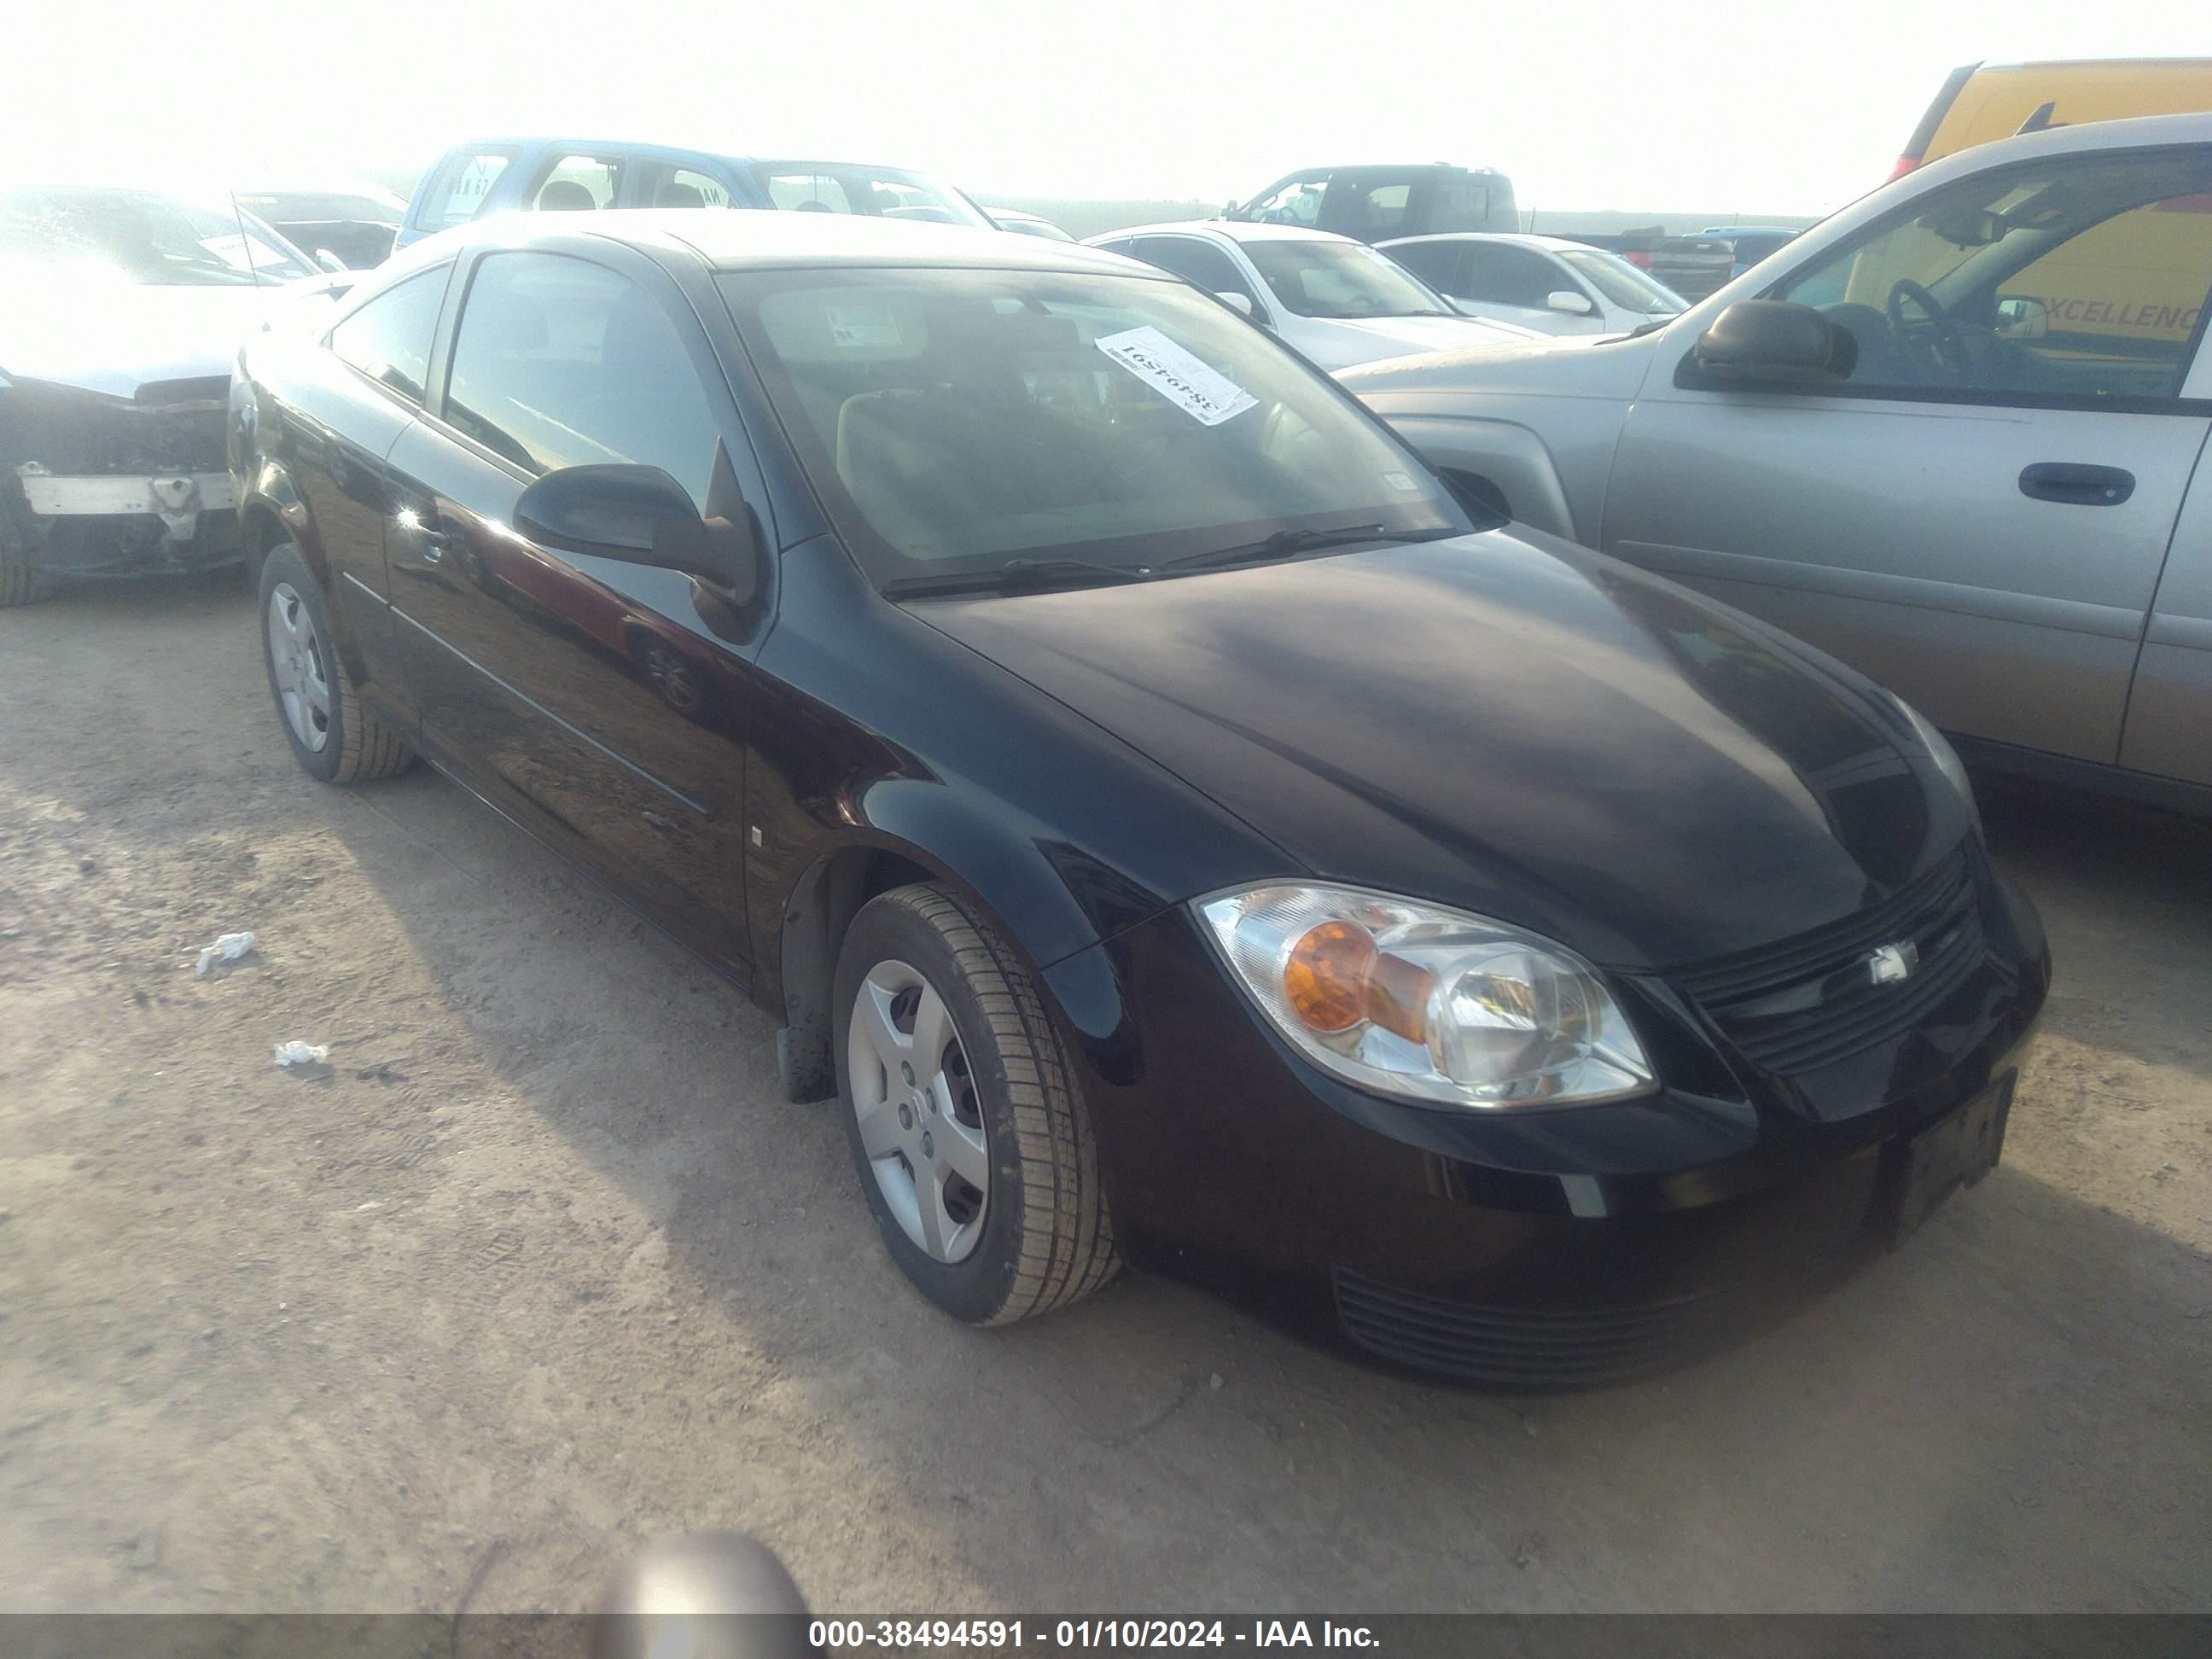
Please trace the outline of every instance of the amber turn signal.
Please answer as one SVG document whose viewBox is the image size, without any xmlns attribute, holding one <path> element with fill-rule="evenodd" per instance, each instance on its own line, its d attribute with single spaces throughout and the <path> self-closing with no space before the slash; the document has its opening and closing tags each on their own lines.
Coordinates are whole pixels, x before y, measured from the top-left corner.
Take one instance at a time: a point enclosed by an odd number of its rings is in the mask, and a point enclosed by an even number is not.
<svg viewBox="0 0 2212 1659">
<path fill-rule="evenodd" d="M 1325 1034 L 1341 1033 L 1364 1020 L 1417 1043 L 1426 1042 L 1426 1004 L 1435 981 L 1433 973 L 1399 957 L 1378 951 L 1371 935 L 1353 923 L 1332 919 L 1310 928 L 1293 944 L 1282 975 L 1285 998 L 1294 1015 L 1310 1030 Z"/>
</svg>

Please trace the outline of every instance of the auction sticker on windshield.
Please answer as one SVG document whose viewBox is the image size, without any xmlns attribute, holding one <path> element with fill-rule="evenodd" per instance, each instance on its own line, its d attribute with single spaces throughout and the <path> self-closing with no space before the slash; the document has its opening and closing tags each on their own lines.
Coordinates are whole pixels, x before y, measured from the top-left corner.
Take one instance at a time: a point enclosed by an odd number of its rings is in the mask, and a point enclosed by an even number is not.
<svg viewBox="0 0 2212 1659">
<path fill-rule="evenodd" d="M 1097 338 L 1097 349 L 1200 423 L 1208 427 L 1218 425 L 1255 405 L 1257 399 L 1152 326 L 1145 325 Z"/>
</svg>

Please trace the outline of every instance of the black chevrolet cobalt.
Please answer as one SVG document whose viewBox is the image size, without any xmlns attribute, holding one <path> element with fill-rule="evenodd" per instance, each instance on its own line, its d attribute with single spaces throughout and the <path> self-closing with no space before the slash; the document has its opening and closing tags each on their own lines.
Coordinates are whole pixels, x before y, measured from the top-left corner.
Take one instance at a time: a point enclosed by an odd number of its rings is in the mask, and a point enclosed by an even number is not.
<svg viewBox="0 0 2212 1659">
<path fill-rule="evenodd" d="M 276 708 L 301 766 L 333 784 L 389 775 L 417 755 L 607 882 L 771 1011 L 791 1097 L 837 1101 L 865 1197 L 896 1267 L 955 1318 L 1002 1323 L 1075 1302 L 1131 1260 L 1194 1279 L 1381 1360 L 1510 1389 L 1605 1382 L 1677 1362 L 1911 1227 L 1999 1155 L 2017 1055 L 2047 989 L 2048 953 L 2031 905 L 1991 869 L 1958 761 L 1916 713 L 1852 671 L 1735 612 L 1601 556 L 1498 523 L 1303 360 L 1207 293 L 1106 253 L 982 232 L 828 216 L 634 212 L 493 221 L 410 248 L 353 292 L 317 337 L 263 335 L 240 357 L 229 440 Z"/>
</svg>

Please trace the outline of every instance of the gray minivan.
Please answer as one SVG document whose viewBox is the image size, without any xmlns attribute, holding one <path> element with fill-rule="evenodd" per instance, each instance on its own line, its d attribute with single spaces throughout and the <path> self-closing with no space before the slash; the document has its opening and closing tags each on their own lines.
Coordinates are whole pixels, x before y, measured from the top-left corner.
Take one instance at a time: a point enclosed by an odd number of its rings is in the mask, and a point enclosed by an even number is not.
<svg viewBox="0 0 2212 1659">
<path fill-rule="evenodd" d="M 1619 341 L 1504 346 L 1346 369 L 1340 379 L 1440 466 L 1524 522 L 1679 579 L 1819 645 L 1902 693 L 1981 763 L 2113 787 L 2198 810 L 2212 807 L 2212 359 L 2204 343 L 2212 270 L 2212 114 L 2065 126 L 1965 150 L 1879 189 L 1674 320 Z"/>
</svg>

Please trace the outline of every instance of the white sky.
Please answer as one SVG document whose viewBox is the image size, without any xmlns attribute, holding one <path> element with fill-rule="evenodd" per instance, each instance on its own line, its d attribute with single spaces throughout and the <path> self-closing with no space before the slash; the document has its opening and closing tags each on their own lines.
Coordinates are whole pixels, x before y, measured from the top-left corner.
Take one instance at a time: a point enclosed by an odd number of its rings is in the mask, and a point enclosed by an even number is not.
<svg viewBox="0 0 2212 1659">
<path fill-rule="evenodd" d="M 1242 197 L 1303 165 L 1438 159 L 1506 170 L 1523 207 L 1823 213 L 1880 182 L 1949 68 L 1977 59 L 2212 53 L 2212 0 L 1845 0 L 1658 4 L 1657 0 L 1455 0 L 1318 6 L 1226 0 L 1110 0 L 1073 9 L 1046 0 L 800 0 L 764 9 L 734 0 L 549 0 L 529 5 L 447 0 L 34 0 L 9 21 L 0 82 L 0 166 L 157 179 L 221 173 L 241 187 L 276 173 L 305 183 L 356 165 L 418 166 L 451 140 L 508 131 L 662 138 L 738 153 L 805 154 L 925 167 L 981 195 Z"/>
</svg>

